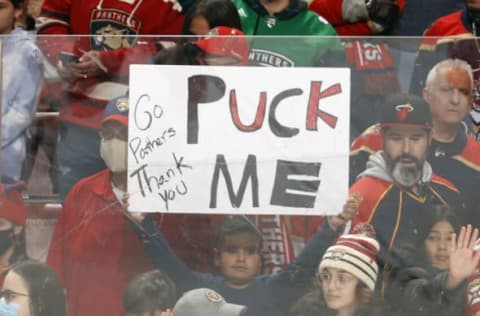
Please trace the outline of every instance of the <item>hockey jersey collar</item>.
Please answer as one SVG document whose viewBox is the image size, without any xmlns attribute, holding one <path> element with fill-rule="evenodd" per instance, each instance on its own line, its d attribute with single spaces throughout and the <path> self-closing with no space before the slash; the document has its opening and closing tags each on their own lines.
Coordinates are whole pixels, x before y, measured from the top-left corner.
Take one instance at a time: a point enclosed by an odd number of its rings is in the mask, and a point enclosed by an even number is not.
<svg viewBox="0 0 480 316">
<path fill-rule="evenodd" d="M 292 18 L 297 15 L 304 10 L 306 10 L 308 6 L 306 0 L 290 0 L 290 5 L 283 10 L 279 12 L 274 14 L 275 17 L 280 20 L 287 20 Z M 259 16 L 269 16 L 269 14 L 265 8 L 260 2 L 259 0 L 244 0 Z"/>
<path fill-rule="evenodd" d="M 430 152 L 429 157 L 436 157 L 436 158 L 444 156 L 451 157 L 460 154 L 464 149 L 466 145 L 467 141 L 467 133 L 464 124 L 459 124 L 456 135 L 455 139 L 449 143 L 445 143 L 437 141 L 433 139 L 429 149 Z"/>
<path fill-rule="evenodd" d="M 127 24 L 128 26 L 132 26 L 132 25 L 131 21 L 136 12 L 140 6 L 142 4 L 143 0 L 138 0 L 132 11 L 131 10 L 130 14 L 127 19 Z M 97 5 L 97 10 L 102 10 L 102 7 L 104 0 L 99 0 L 99 2 Z"/>
<path fill-rule="evenodd" d="M 480 16 L 476 18 L 465 8 L 462 12 L 461 17 L 462 23 L 464 26 L 470 33 L 475 34 L 478 36 L 480 33 Z M 474 22 L 475 22 L 476 28 L 475 32 L 474 33 L 473 26 Z"/>
<path fill-rule="evenodd" d="M 113 193 L 112 186 L 110 179 L 110 169 L 106 169 L 96 174 L 98 176 L 96 180 L 97 181 L 92 181 L 91 185 L 92 191 L 94 194 L 107 201 L 109 201 L 116 202 L 117 200 L 115 194 Z"/>
</svg>

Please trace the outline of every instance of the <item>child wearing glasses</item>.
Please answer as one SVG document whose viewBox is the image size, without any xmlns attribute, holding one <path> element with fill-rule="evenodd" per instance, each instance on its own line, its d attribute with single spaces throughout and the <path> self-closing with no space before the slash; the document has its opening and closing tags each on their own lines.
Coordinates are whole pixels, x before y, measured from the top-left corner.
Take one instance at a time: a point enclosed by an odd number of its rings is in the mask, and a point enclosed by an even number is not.
<svg viewBox="0 0 480 316">
<path fill-rule="evenodd" d="M 336 243 L 327 249 L 319 265 L 317 277 L 314 288 L 292 306 L 290 316 L 354 316 L 365 315 L 374 316 L 381 315 L 380 305 L 372 302 L 378 273 L 377 256 L 379 249 L 379 244 L 375 239 L 364 234 L 352 234 L 340 236 Z"/>
</svg>

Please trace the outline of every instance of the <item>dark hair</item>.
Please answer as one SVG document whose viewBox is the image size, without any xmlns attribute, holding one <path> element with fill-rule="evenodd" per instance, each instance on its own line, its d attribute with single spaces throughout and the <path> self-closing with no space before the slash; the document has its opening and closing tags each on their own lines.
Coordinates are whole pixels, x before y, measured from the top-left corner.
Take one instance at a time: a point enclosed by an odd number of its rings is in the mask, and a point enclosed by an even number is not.
<svg viewBox="0 0 480 316">
<path fill-rule="evenodd" d="M 182 34 L 185 35 L 191 34 L 190 29 L 193 18 L 202 17 L 208 22 L 210 30 L 211 29 L 218 26 L 227 26 L 242 30 L 240 18 L 236 7 L 231 0 L 199 0 L 194 3 L 193 6 L 188 9 L 186 13 L 182 29 Z"/>
<path fill-rule="evenodd" d="M 153 57 L 152 61 L 154 64 L 167 65 L 201 65 L 198 58 L 203 56 L 204 52 L 200 50 L 197 46 L 187 41 L 181 40 L 177 45 L 160 51 Z"/>
<path fill-rule="evenodd" d="M 442 221 L 446 221 L 451 224 L 455 232 L 458 233 L 461 227 L 465 221 L 465 209 L 458 207 L 456 208 L 448 206 L 442 205 L 436 205 L 428 209 L 420 219 L 417 226 L 416 231 L 414 242 L 415 248 L 423 252 L 421 255 L 425 258 L 424 248 L 424 243 L 434 225 Z"/>
<path fill-rule="evenodd" d="M 425 209 L 416 226 L 414 235 L 408 240 L 397 248 L 390 254 L 390 259 L 393 267 L 391 274 L 393 277 L 402 267 L 415 266 L 420 266 L 425 268 L 429 268 L 430 264 L 425 251 L 425 241 L 434 225 L 444 220 L 451 224 L 455 232 L 458 233 L 461 227 L 466 224 L 467 213 L 466 209 L 459 207 L 454 207 L 442 205 L 435 205 L 428 209 Z"/>
<path fill-rule="evenodd" d="M 262 235 L 258 229 L 247 217 L 242 215 L 236 216 L 229 216 L 224 219 L 221 224 L 217 232 L 216 239 L 216 245 L 217 249 L 221 249 L 226 237 L 236 234 L 246 232 L 255 235 L 258 239 L 260 245 L 259 249 L 261 248 L 262 240 Z"/>
<path fill-rule="evenodd" d="M 30 299 L 30 306 L 32 315 L 39 316 L 66 316 L 66 312 L 65 293 L 58 278 L 52 269 L 43 263 L 31 260 L 26 260 L 15 265 L 11 270 L 22 278 L 26 285 Z"/>
<path fill-rule="evenodd" d="M 425 241 L 433 226 L 439 222 L 446 221 L 452 225 L 454 231 L 458 234 L 463 224 L 465 224 L 465 209 L 461 207 L 453 207 L 442 205 L 434 205 L 421 217 L 417 227 L 417 233 L 415 237 L 414 246 L 417 252 L 415 260 L 419 260 L 429 266 L 429 261 L 426 256 L 425 249 Z"/>
<path fill-rule="evenodd" d="M 17 10 L 19 8 L 26 3 L 26 0 L 10 0 L 10 1 Z"/>
<path fill-rule="evenodd" d="M 18 262 L 20 262 L 26 259 L 27 258 L 26 251 L 26 241 L 25 230 L 25 226 L 23 226 L 22 230 L 19 235 L 15 235 L 14 251 L 13 252 L 9 259 L 8 259 L 10 264 L 14 264 Z"/>
<path fill-rule="evenodd" d="M 153 270 L 136 276 L 129 284 L 123 296 L 123 301 L 125 312 L 133 314 L 141 314 L 158 310 L 164 311 L 165 310 L 171 308 L 175 305 L 177 298 L 176 287 L 173 281 L 165 274 L 157 270 Z"/>
<path fill-rule="evenodd" d="M 242 30 L 241 22 L 237 9 L 231 0 L 200 0 L 195 2 L 186 12 L 181 33 L 183 35 L 193 35 L 190 31 L 191 24 L 194 18 L 203 17 L 208 23 L 210 29 L 219 26 L 226 26 Z M 200 65 L 197 58 L 203 56 L 204 52 L 190 42 L 195 38 L 182 37 L 178 42 L 176 46 L 161 50 L 154 56 L 152 61 L 154 64 L 175 65 Z"/>
</svg>

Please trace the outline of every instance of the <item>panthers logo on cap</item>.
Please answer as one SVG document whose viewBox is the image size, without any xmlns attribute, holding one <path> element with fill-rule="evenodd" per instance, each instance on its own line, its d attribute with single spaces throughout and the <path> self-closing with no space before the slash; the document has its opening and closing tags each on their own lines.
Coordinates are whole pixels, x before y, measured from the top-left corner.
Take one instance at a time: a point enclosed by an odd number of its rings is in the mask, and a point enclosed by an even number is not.
<svg viewBox="0 0 480 316">
<path fill-rule="evenodd" d="M 205 294 L 208 300 L 214 302 L 218 303 L 223 301 L 223 297 L 219 294 L 216 292 L 211 290 L 207 290 Z"/>
<path fill-rule="evenodd" d="M 127 98 L 120 98 L 117 100 L 116 107 L 119 112 L 123 112 L 128 110 L 129 109 L 129 105 L 128 100 Z"/>
<path fill-rule="evenodd" d="M 408 113 L 413 111 L 414 109 L 412 105 L 408 103 L 409 104 L 404 104 L 398 105 L 394 108 L 397 112 L 397 119 L 400 121 L 404 121 L 407 119 L 408 115 Z"/>
</svg>

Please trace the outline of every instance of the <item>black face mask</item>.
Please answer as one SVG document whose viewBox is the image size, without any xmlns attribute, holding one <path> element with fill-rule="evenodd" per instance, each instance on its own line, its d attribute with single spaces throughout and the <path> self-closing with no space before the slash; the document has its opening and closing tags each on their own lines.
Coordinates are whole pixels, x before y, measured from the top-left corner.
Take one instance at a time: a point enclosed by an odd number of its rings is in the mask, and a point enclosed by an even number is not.
<svg viewBox="0 0 480 316">
<path fill-rule="evenodd" d="M 3 255 L 9 248 L 14 242 L 15 238 L 14 231 L 14 227 L 12 226 L 13 227 L 7 230 L 0 230 L 0 255 Z"/>
</svg>

